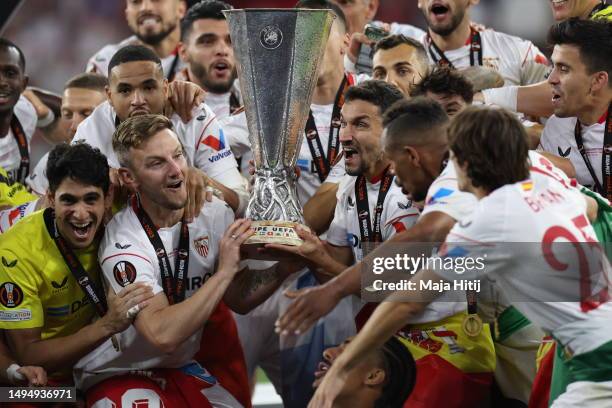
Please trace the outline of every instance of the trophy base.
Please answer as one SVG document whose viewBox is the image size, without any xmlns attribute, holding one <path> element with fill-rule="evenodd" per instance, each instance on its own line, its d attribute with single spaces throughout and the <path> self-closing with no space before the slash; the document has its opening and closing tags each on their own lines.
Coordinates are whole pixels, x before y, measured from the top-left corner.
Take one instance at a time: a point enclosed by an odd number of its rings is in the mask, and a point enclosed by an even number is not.
<svg viewBox="0 0 612 408">
<path fill-rule="evenodd" d="M 247 259 L 268 260 L 282 260 L 284 257 L 281 251 L 274 251 L 274 254 L 259 251 L 258 249 L 263 247 L 267 244 L 276 244 L 294 246 L 299 246 L 304 242 L 297 234 L 295 230 L 298 225 L 306 230 L 310 230 L 307 226 L 293 222 L 281 221 L 266 221 L 252 221 L 251 228 L 255 230 L 255 234 L 250 237 L 242 246 L 241 251 L 245 254 Z M 291 254 L 287 254 L 286 258 L 290 258 Z"/>
</svg>

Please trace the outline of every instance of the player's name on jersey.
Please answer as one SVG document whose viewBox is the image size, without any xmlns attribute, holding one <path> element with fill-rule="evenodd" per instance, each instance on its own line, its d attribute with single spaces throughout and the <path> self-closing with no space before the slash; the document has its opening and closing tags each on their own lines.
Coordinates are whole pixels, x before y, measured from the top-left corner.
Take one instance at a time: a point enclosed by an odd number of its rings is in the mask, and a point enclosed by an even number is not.
<svg viewBox="0 0 612 408">
<path fill-rule="evenodd" d="M 426 292 L 435 292 L 439 293 L 453 291 L 463 292 L 466 291 L 473 291 L 479 293 L 481 289 L 481 284 L 480 279 L 472 280 L 455 280 L 451 282 L 442 279 L 438 280 L 423 280 L 415 281 L 408 279 L 402 279 L 398 281 L 387 281 L 380 279 L 372 281 L 372 285 L 364 288 L 366 291 L 375 292 L 415 291 Z"/>
</svg>

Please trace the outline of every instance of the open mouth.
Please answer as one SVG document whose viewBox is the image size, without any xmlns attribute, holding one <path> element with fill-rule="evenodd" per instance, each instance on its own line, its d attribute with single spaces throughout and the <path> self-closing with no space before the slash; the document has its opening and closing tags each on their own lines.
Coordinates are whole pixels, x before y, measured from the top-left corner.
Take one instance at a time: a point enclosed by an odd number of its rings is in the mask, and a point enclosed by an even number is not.
<svg viewBox="0 0 612 408">
<path fill-rule="evenodd" d="M 438 15 L 438 16 L 446 14 L 449 10 L 447 6 L 440 4 L 435 4 L 431 7 L 431 11 L 434 15 Z"/>
<path fill-rule="evenodd" d="M 553 90 L 552 95 L 552 102 L 553 104 L 557 104 L 560 102 L 562 98 L 561 94 Z"/>
<path fill-rule="evenodd" d="M 3 91 L 5 92 L 0 92 L 0 104 L 4 104 L 8 103 L 11 99 L 12 95 L 12 93 L 8 91 Z"/>
<path fill-rule="evenodd" d="M 227 62 L 221 61 L 214 64 L 213 63 L 212 69 L 214 73 L 218 76 L 225 76 L 230 70 L 230 66 Z"/>
<path fill-rule="evenodd" d="M 82 223 L 78 223 L 70 222 L 69 224 L 75 236 L 79 239 L 85 239 L 89 236 L 90 232 L 94 225 L 92 221 L 88 221 L 90 222 Z"/>
<path fill-rule="evenodd" d="M 354 156 L 359 154 L 358 150 L 353 147 L 345 146 L 347 147 L 343 147 L 344 154 L 345 158 L 345 160 L 351 160 Z"/>
<path fill-rule="evenodd" d="M 183 184 L 183 180 L 180 180 L 167 184 L 166 188 L 171 191 L 175 192 L 179 190 Z"/>
<path fill-rule="evenodd" d="M 315 379 L 321 379 L 326 373 L 329 369 L 330 368 L 330 364 L 324 361 L 320 361 L 318 365 L 316 370 L 314 374 Z"/>
<path fill-rule="evenodd" d="M 159 16 L 153 15 L 144 15 L 146 16 L 141 16 L 138 20 L 138 25 L 145 27 L 145 28 L 155 26 L 161 22 L 161 18 Z"/>
<path fill-rule="evenodd" d="M 568 1 L 569 0 L 551 0 L 551 4 L 552 2 L 553 6 L 558 7 L 565 5 Z"/>
</svg>

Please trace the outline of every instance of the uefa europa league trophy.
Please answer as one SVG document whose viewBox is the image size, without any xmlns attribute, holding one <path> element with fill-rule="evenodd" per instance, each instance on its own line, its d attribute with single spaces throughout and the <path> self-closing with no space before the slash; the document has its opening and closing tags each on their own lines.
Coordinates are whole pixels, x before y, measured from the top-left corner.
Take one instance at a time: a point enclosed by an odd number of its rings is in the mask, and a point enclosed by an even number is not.
<svg viewBox="0 0 612 408">
<path fill-rule="evenodd" d="M 330 11 L 303 9 L 237 9 L 224 12 L 228 22 L 237 64 L 237 70 L 245 107 L 250 141 L 255 161 L 255 178 L 254 189 L 246 211 L 246 216 L 252 220 L 255 233 L 245 244 L 275 243 L 298 246 L 302 242 L 295 232 L 296 225 L 304 223 L 301 206 L 297 197 L 296 184 L 297 178 L 294 168 L 301 145 L 312 96 L 316 84 L 319 68 L 334 17 Z"/>
</svg>

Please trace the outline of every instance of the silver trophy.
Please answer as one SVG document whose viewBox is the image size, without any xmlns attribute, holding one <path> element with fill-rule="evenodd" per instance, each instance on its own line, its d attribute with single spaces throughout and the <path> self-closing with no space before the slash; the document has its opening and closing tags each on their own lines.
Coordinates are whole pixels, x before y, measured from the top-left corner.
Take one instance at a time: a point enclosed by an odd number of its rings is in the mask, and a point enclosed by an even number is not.
<svg viewBox="0 0 612 408">
<path fill-rule="evenodd" d="M 253 192 L 246 211 L 246 216 L 252 220 L 255 233 L 245 244 L 277 243 L 297 246 L 302 242 L 295 232 L 296 225 L 304 223 L 301 206 L 297 196 L 295 166 L 301 144 L 321 61 L 334 17 L 330 11 L 303 9 L 237 9 L 224 12 L 229 25 L 231 39 L 237 62 L 237 70 L 245 107 L 250 141 L 255 161 L 255 180 Z"/>
</svg>

